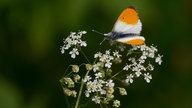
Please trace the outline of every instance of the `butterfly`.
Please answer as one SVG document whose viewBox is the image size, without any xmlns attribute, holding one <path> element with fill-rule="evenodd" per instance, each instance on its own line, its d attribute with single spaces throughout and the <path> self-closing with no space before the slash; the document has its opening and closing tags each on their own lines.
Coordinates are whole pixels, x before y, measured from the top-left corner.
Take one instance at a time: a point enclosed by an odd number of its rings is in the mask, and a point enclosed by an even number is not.
<svg viewBox="0 0 192 108">
<path fill-rule="evenodd" d="M 135 8 L 136 7 L 131 6 L 129 7 L 124 10 L 123 11 L 118 18 L 111 32 L 110 32 L 106 34 L 102 34 L 106 37 L 104 38 L 110 39 L 114 41 L 115 41 L 131 45 L 141 45 L 145 43 L 145 38 L 142 36 L 140 36 L 140 33 L 142 29 L 142 24 L 138 16 L 138 14 Z M 93 30 L 94 31 L 98 33 L 97 31 Z"/>
</svg>

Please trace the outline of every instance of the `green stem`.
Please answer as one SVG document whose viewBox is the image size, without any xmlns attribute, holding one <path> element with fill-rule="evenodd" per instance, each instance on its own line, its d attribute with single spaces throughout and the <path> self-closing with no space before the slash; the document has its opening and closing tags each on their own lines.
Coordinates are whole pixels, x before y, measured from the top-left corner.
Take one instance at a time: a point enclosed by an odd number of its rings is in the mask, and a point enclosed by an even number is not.
<svg viewBox="0 0 192 108">
<path fill-rule="evenodd" d="M 120 71 L 116 73 L 116 74 L 111 77 L 112 78 L 113 78 L 122 72 L 123 70 Z"/>
<path fill-rule="evenodd" d="M 83 87 L 85 83 L 82 81 L 81 86 L 79 91 L 77 100 L 75 106 L 75 108 L 79 108 L 79 104 L 81 96 L 83 89 Z M 88 70 L 85 76 L 86 77 L 89 73 L 89 72 Z"/>
<path fill-rule="evenodd" d="M 64 76 L 66 77 L 70 75 L 70 74 L 74 72 L 72 71 L 70 72 L 66 75 Z"/>
<path fill-rule="evenodd" d="M 70 72 L 66 75 L 64 76 L 66 77 L 70 75 L 70 74 L 74 72 L 72 71 Z M 85 65 L 85 63 L 83 63 L 79 65 L 79 69 L 82 65 Z M 73 65 L 69 65 L 67 69 L 71 66 Z M 65 73 L 66 73 L 66 72 L 65 71 Z"/>
<path fill-rule="evenodd" d="M 103 108 L 102 104 L 100 102 L 100 107 Z"/>
<path fill-rule="evenodd" d="M 85 54 L 81 49 L 80 51 L 83 55 L 87 61 L 89 64 L 90 62 Z"/>
<path fill-rule="evenodd" d="M 70 108 L 70 104 L 68 99 L 66 95 L 64 95 L 65 97 L 66 102 L 67 106 L 67 108 Z M 60 83 L 61 84 L 63 91 L 64 89 L 64 85 L 61 81 Z"/>
<path fill-rule="evenodd" d="M 69 101 L 66 95 L 65 96 L 66 101 L 67 105 L 67 108 L 70 108 Z"/>
<path fill-rule="evenodd" d="M 63 77 L 64 77 L 67 71 L 71 65 L 69 65 L 65 71 L 63 75 Z"/>
<path fill-rule="evenodd" d="M 75 105 L 75 108 L 78 108 L 81 96 L 83 87 L 84 86 L 84 82 L 82 82 L 78 96 L 77 101 Z"/>
</svg>

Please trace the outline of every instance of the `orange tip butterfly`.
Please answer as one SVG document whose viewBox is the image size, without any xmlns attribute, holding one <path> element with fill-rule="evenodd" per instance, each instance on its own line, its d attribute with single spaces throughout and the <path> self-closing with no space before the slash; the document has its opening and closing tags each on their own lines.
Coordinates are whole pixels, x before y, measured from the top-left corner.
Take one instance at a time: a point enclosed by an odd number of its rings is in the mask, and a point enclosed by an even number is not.
<svg viewBox="0 0 192 108">
<path fill-rule="evenodd" d="M 138 16 L 138 14 L 136 10 L 133 6 L 131 6 L 129 7 L 124 10 L 123 11 L 118 18 L 111 32 L 107 33 L 108 34 L 103 34 L 106 37 L 104 38 L 110 39 L 114 41 L 125 43 L 131 45 L 141 45 L 145 43 L 145 38 L 142 36 L 140 36 L 140 33 L 142 29 L 142 24 Z M 103 33 L 96 32 L 98 31 L 93 30 L 93 31 L 98 33 L 101 34 Z"/>
</svg>

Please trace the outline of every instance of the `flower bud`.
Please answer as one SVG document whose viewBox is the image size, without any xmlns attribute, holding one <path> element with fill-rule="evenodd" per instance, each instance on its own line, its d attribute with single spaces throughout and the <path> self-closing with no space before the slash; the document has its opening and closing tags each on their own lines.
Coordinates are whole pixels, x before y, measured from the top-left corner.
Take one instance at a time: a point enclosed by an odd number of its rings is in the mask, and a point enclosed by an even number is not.
<svg viewBox="0 0 192 108">
<path fill-rule="evenodd" d="M 127 95 L 127 93 L 125 89 L 123 88 L 119 88 L 119 91 L 121 95 Z"/>
<path fill-rule="evenodd" d="M 65 95 L 70 96 L 72 95 L 72 93 L 68 88 L 64 88 L 63 90 Z"/>
<path fill-rule="evenodd" d="M 123 80 L 121 81 L 124 86 L 129 86 L 129 82 L 128 84 L 125 80 Z"/>
<path fill-rule="evenodd" d="M 79 66 L 77 65 L 72 65 L 72 71 L 77 73 L 78 71 L 79 73 Z"/>
<path fill-rule="evenodd" d="M 116 58 L 113 60 L 115 63 L 116 64 L 120 64 L 122 62 L 121 58 Z"/>
<path fill-rule="evenodd" d="M 107 91 L 107 93 L 112 94 L 114 92 L 114 88 L 108 88 Z"/>
<path fill-rule="evenodd" d="M 107 69 L 106 71 L 106 75 L 109 76 L 111 76 L 112 70 L 113 69 Z"/>
<path fill-rule="evenodd" d="M 113 102 L 113 106 L 117 108 L 120 106 L 120 101 L 118 100 L 114 100 Z"/>
<path fill-rule="evenodd" d="M 114 95 L 112 94 L 106 94 L 106 98 L 109 100 L 113 99 L 114 97 Z"/>
<path fill-rule="evenodd" d="M 75 74 L 74 77 L 74 81 L 77 82 L 79 81 L 81 77 L 77 74 Z"/>
<path fill-rule="evenodd" d="M 67 86 L 70 88 L 71 88 L 75 86 L 73 80 L 70 78 L 66 77 L 65 79 L 64 77 L 64 83 L 69 85 Z"/>
<path fill-rule="evenodd" d="M 71 92 L 71 96 L 76 97 L 77 93 L 75 90 L 72 90 Z"/>
<path fill-rule="evenodd" d="M 85 66 L 88 71 L 92 70 L 92 65 L 90 64 L 86 64 Z"/>
</svg>

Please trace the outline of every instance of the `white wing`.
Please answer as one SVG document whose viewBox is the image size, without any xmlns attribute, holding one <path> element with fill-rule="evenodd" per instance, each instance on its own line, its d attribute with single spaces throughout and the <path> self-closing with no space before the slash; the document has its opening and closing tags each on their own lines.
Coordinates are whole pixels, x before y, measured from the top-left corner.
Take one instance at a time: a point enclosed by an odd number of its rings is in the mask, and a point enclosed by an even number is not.
<svg viewBox="0 0 192 108">
<path fill-rule="evenodd" d="M 132 37 L 128 37 L 117 39 L 116 41 L 124 43 L 135 39 L 139 39 L 145 41 L 145 38 L 142 36 L 136 36 Z"/>
<path fill-rule="evenodd" d="M 133 25 L 127 24 L 119 20 L 117 20 L 114 26 L 113 31 L 116 32 L 125 34 L 132 33 L 136 34 L 140 34 L 140 33 L 142 29 L 142 24 L 140 20 L 137 21 L 139 22 L 135 25 Z"/>
</svg>

